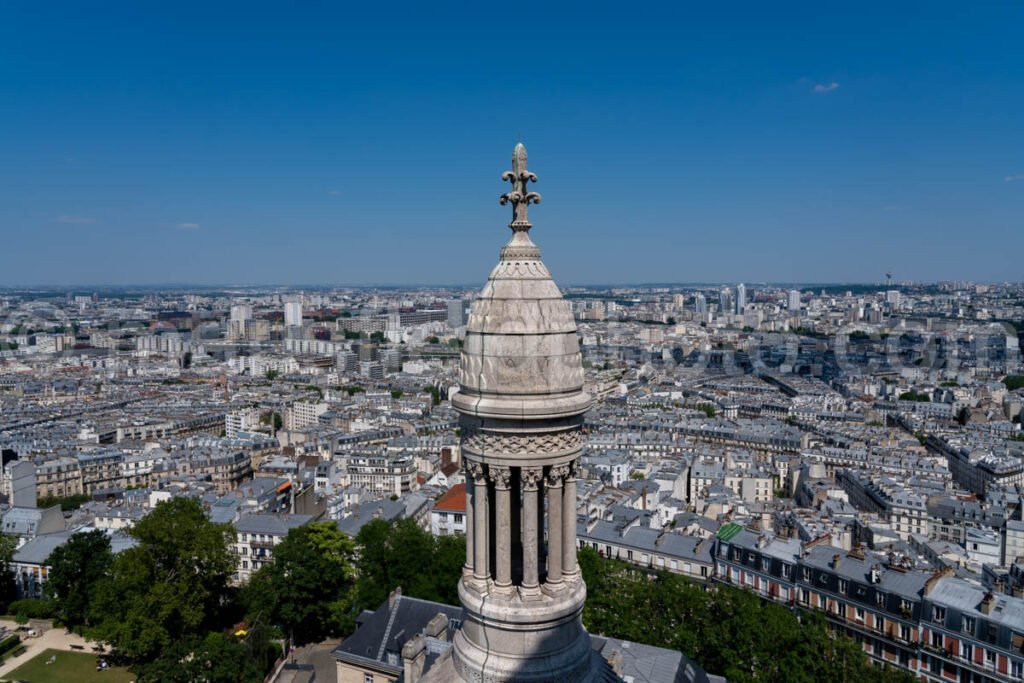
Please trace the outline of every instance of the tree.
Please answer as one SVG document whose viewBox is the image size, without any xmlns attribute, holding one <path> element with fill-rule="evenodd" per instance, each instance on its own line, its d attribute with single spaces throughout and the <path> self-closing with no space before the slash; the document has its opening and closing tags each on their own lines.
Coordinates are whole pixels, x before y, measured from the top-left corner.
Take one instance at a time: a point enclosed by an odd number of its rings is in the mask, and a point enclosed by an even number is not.
<svg viewBox="0 0 1024 683">
<path fill-rule="evenodd" d="M 714 406 L 710 404 L 701 404 L 697 406 L 697 409 L 705 413 L 707 417 L 712 418 L 716 417 L 716 411 Z"/>
<path fill-rule="evenodd" d="M 423 390 L 431 395 L 432 405 L 436 406 L 440 404 L 441 400 L 441 395 L 440 391 L 437 386 L 429 385 L 425 385 Z"/>
<path fill-rule="evenodd" d="M 138 667 L 139 683 L 193 683 L 199 681 L 206 683 L 260 683 L 265 677 L 259 665 L 259 659 L 252 656 L 249 648 L 238 638 L 220 633 L 210 633 L 202 638 L 196 637 L 174 643 L 153 661 Z"/>
<path fill-rule="evenodd" d="M 193 356 L 191 351 L 189 351 L 184 354 L 182 365 L 183 369 L 190 369 L 192 362 L 192 358 Z"/>
<path fill-rule="evenodd" d="M 914 389 L 900 394 L 899 398 L 900 400 L 917 402 L 930 402 L 930 398 L 927 394 L 914 391 Z"/>
<path fill-rule="evenodd" d="M 589 591 L 583 614 L 584 624 L 590 632 L 677 650 L 698 662 L 710 673 L 725 675 L 729 681 L 811 683 L 822 680 L 863 681 L 913 681 L 909 674 L 873 667 L 853 640 L 829 632 L 824 617 L 819 613 L 802 614 L 799 619 L 784 606 L 761 600 L 756 594 L 729 586 L 719 586 L 707 591 L 678 575 L 663 571 L 653 574 L 623 562 L 603 559 L 593 549 L 585 548 L 578 553 L 579 564 Z"/>
<path fill-rule="evenodd" d="M 385 337 L 384 333 L 380 331 L 375 331 L 370 334 L 370 340 L 380 341 L 384 341 Z"/>
<path fill-rule="evenodd" d="M 1002 381 L 1005 386 L 1012 391 L 1017 389 L 1024 388 L 1024 376 L 1016 375 L 1009 375 L 1004 377 Z"/>
<path fill-rule="evenodd" d="M 73 534 L 65 544 L 54 549 L 46 563 L 51 567 L 45 587 L 45 593 L 53 602 L 59 619 L 71 630 L 94 625 L 90 607 L 95 587 L 108 576 L 114 561 L 109 539 L 103 531 L 95 530 L 90 532 Z"/>
<path fill-rule="evenodd" d="M 0 604 L 5 608 L 16 598 L 16 588 L 14 580 L 14 573 L 11 569 L 11 565 L 15 553 L 18 547 L 18 537 L 12 534 L 0 533 Z"/>
<path fill-rule="evenodd" d="M 355 546 L 352 540 L 342 534 L 333 522 L 319 522 L 292 529 L 281 543 L 274 548 L 273 562 L 261 568 L 252 577 L 242 593 L 250 620 L 268 619 L 282 628 L 297 645 L 314 642 L 342 634 L 344 627 L 352 625 L 352 596 L 355 579 L 353 560 Z"/>
<path fill-rule="evenodd" d="M 359 550 L 357 565 L 359 576 L 357 600 L 359 608 L 377 608 L 395 588 L 401 586 L 404 595 L 451 604 L 458 604 L 457 586 L 465 559 L 465 540 L 462 536 L 434 537 L 419 527 L 413 519 L 404 519 L 389 523 L 382 520 L 371 521 L 362 528 L 356 539 Z"/>
<path fill-rule="evenodd" d="M 280 373 L 276 370 L 271 369 L 266 371 L 265 378 L 271 381 L 273 381 L 278 378 Z"/>
<path fill-rule="evenodd" d="M 234 536 L 230 525 L 211 523 L 197 499 L 179 497 L 160 503 L 129 532 L 139 545 L 121 552 L 116 558 L 109 579 L 97 584 L 93 608 L 98 623 L 97 635 L 110 642 L 126 656 L 138 662 L 151 662 L 173 644 L 188 640 L 225 625 L 228 583 L 236 564 L 229 548 Z"/>
</svg>

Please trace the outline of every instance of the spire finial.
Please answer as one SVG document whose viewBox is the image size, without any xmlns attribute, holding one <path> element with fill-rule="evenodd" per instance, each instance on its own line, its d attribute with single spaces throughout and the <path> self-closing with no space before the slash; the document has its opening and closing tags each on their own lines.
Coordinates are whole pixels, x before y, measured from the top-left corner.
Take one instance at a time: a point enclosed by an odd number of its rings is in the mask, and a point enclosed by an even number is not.
<svg viewBox="0 0 1024 683">
<path fill-rule="evenodd" d="M 503 173 L 502 179 L 510 181 L 513 187 L 512 191 L 501 195 L 500 200 L 501 204 L 511 203 L 513 208 L 513 219 L 509 226 L 514 232 L 527 232 L 532 226 L 528 219 L 528 207 L 530 203 L 540 203 L 542 197 L 538 193 L 528 191 L 527 186 L 530 182 L 537 183 L 537 176 L 527 170 L 527 153 L 524 145 L 520 141 L 514 149 L 512 159 L 512 170 Z"/>
</svg>

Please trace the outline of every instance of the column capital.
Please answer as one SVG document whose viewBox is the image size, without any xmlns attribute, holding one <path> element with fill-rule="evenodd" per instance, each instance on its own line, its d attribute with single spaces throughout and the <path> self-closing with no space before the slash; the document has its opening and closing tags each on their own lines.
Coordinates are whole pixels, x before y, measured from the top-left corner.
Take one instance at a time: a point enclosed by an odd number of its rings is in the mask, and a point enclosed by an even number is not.
<svg viewBox="0 0 1024 683">
<path fill-rule="evenodd" d="M 480 484 L 484 483 L 486 480 L 486 468 L 482 463 L 466 460 L 466 469 L 468 473 L 473 479 L 475 483 Z"/>
<path fill-rule="evenodd" d="M 490 478 L 494 483 L 496 488 L 503 489 L 507 489 L 510 487 L 511 479 L 511 468 L 506 466 L 490 466 L 489 469 Z"/>
<path fill-rule="evenodd" d="M 537 490 L 540 482 L 543 477 L 543 472 L 542 468 L 536 467 L 521 468 L 521 476 L 524 490 Z"/>
<path fill-rule="evenodd" d="M 568 465 L 557 465 L 551 467 L 547 476 L 547 486 L 552 487 L 561 487 L 563 484 L 563 480 L 569 475 L 570 469 Z"/>
</svg>

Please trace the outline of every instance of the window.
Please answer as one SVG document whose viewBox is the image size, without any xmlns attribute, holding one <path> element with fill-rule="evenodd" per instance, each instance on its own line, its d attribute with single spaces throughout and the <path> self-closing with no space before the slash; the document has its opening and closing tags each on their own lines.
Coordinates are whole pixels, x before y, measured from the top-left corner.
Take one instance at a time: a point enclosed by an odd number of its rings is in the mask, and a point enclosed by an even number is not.
<svg viewBox="0 0 1024 683">
<path fill-rule="evenodd" d="M 848 581 L 841 579 L 839 581 L 839 592 L 846 595 L 848 588 Z"/>
<path fill-rule="evenodd" d="M 782 574 L 784 578 L 790 578 L 791 574 L 791 566 L 787 564 L 782 564 Z"/>
<path fill-rule="evenodd" d="M 940 623 L 944 623 L 946 615 L 946 609 L 943 607 L 935 606 L 933 607 L 932 618 L 934 622 Z"/>
<path fill-rule="evenodd" d="M 1011 661 L 1011 676 L 1018 679 L 1024 676 L 1024 662 L 1020 661 Z"/>
<path fill-rule="evenodd" d="M 885 620 L 883 617 L 876 615 L 875 618 L 875 625 L 876 629 L 880 631 L 884 631 L 885 627 Z"/>
<path fill-rule="evenodd" d="M 810 579 L 810 570 L 807 566 L 802 569 L 802 578 L 806 581 Z"/>
<path fill-rule="evenodd" d="M 876 605 L 884 606 L 886 603 L 887 595 L 883 592 L 880 591 L 876 593 Z"/>
<path fill-rule="evenodd" d="M 973 660 L 973 648 L 971 644 L 961 643 L 961 657 L 968 660 Z"/>
<path fill-rule="evenodd" d="M 971 635 L 975 634 L 976 628 L 976 619 L 969 617 L 965 617 L 963 621 L 963 631 Z"/>
<path fill-rule="evenodd" d="M 996 666 L 996 655 L 995 651 L 991 650 L 985 650 L 985 658 L 986 666 L 993 668 Z"/>
<path fill-rule="evenodd" d="M 865 619 L 865 612 L 863 608 L 857 607 L 855 610 L 855 617 L 856 621 L 863 623 Z"/>
<path fill-rule="evenodd" d="M 911 631 L 910 627 L 905 625 L 901 625 L 900 630 L 900 639 L 905 642 L 909 642 L 911 639 Z"/>
<path fill-rule="evenodd" d="M 372 673 L 364 673 L 363 682 L 364 683 L 374 683 L 374 677 Z"/>
<path fill-rule="evenodd" d="M 931 647 L 938 649 L 942 649 L 943 645 L 943 638 L 942 634 L 933 630 L 931 633 Z"/>
</svg>

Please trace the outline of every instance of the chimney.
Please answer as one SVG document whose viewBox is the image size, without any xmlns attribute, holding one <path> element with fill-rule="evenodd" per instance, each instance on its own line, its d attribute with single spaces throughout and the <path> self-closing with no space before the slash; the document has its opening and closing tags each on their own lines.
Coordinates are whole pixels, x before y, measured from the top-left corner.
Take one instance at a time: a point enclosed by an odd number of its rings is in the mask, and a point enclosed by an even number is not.
<svg viewBox="0 0 1024 683">
<path fill-rule="evenodd" d="M 397 586 L 389 595 L 388 603 L 389 605 L 389 610 L 394 609 L 399 599 L 402 595 L 402 590 L 401 586 Z"/>
<path fill-rule="evenodd" d="M 617 676 L 621 676 L 623 665 L 623 657 L 620 650 L 614 650 L 608 658 L 608 662 L 614 672 Z"/>
<path fill-rule="evenodd" d="M 990 590 L 984 597 L 981 602 L 979 610 L 982 613 L 987 615 L 991 613 L 992 608 L 995 602 L 995 596 Z"/>
<path fill-rule="evenodd" d="M 831 567 L 834 569 L 838 569 L 840 565 L 842 558 L 840 554 L 834 554 L 832 558 Z"/>
<path fill-rule="evenodd" d="M 402 648 L 402 654 L 404 674 L 404 681 L 407 683 L 416 683 L 422 676 L 424 667 L 426 651 L 425 640 L 422 635 L 417 634 L 406 642 Z"/>
<path fill-rule="evenodd" d="M 946 577 L 952 576 L 955 572 L 952 567 L 947 566 L 937 571 L 926 581 L 923 592 L 923 595 L 927 596 L 939 580 Z"/>
<path fill-rule="evenodd" d="M 447 630 L 449 621 L 446 615 L 442 613 L 437 613 L 428 623 L 425 629 L 425 634 L 428 638 L 432 638 L 436 640 L 445 641 L 447 636 Z"/>
</svg>

